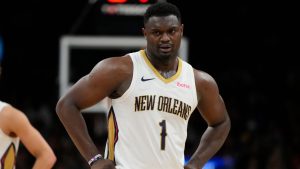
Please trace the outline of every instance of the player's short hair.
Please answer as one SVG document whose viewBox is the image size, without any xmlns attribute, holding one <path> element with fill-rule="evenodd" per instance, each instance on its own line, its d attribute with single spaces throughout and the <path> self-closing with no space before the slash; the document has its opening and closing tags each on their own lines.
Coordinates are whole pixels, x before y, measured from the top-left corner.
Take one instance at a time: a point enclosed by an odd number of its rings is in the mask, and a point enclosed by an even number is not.
<svg viewBox="0 0 300 169">
<path fill-rule="evenodd" d="M 181 23 L 181 15 L 180 11 L 177 6 L 168 2 L 157 2 L 149 7 L 146 11 L 144 15 L 144 26 L 147 23 L 150 17 L 155 16 L 163 17 L 164 16 L 175 15 Z"/>
</svg>

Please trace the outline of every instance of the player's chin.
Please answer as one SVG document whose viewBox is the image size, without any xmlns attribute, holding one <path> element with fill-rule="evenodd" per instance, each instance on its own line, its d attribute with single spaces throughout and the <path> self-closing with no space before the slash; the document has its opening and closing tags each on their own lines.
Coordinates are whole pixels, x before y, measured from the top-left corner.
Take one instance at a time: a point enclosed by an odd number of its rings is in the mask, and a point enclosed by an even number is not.
<svg viewBox="0 0 300 169">
<path fill-rule="evenodd" d="M 161 59 L 162 58 L 170 58 L 172 55 L 172 53 L 168 52 L 160 52 Z"/>
</svg>

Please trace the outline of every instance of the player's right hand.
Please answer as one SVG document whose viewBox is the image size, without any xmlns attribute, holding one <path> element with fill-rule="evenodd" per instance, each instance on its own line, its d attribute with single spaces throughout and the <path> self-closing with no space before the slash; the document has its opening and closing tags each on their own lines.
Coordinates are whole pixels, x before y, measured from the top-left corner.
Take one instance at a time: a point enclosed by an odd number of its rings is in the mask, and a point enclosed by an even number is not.
<svg viewBox="0 0 300 169">
<path fill-rule="evenodd" d="M 106 159 L 102 159 L 104 160 L 99 160 L 94 163 L 91 168 L 92 169 L 116 169 L 115 166 L 114 162 L 110 160 Z"/>
</svg>

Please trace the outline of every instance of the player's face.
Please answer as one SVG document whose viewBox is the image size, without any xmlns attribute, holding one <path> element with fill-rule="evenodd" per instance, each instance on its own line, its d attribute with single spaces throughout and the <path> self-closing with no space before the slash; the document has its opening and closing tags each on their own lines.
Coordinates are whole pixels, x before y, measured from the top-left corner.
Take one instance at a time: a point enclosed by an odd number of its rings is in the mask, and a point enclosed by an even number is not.
<svg viewBox="0 0 300 169">
<path fill-rule="evenodd" d="M 147 41 L 147 50 L 148 52 L 156 57 L 160 57 L 162 60 L 162 57 L 174 57 L 178 56 L 178 52 L 183 32 L 183 26 L 176 16 L 172 15 L 168 15 L 170 16 L 166 16 L 160 17 L 156 16 L 150 17 L 143 30 L 145 36 Z"/>
</svg>

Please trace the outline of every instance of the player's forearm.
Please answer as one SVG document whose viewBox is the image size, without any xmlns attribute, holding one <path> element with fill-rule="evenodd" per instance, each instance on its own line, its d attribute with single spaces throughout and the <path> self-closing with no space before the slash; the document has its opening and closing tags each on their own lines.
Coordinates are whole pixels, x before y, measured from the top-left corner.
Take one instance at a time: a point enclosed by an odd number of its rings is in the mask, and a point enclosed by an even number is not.
<svg viewBox="0 0 300 169">
<path fill-rule="evenodd" d="M 230 129 L 230 120 L 228 117 L 227 119 L 218 125 L 213 127 L 208 127 L 204 133 L 202 137 L 199 145 L 197 149 L 186 166 L 185 165 L 185 169 L 197 169 L 202 168 L 209 159 L 220 149 L 227 137 Z"/>
<path fill-rule="evenodd" d="M 91 159 L 93 156 L 99 153 L 96 146 L 92 140 L 88 132 L 88 130 L 84 119 L 78 108 L 74 105 L 66 103 L 60 102 L 59 102 L 56 109 L 57 114 L 73 142 L 81 154 L 87 161 Z"/>
<path fill-rule="evenodd" d="M 40 153 L 42 153 L 42 154 L 36 157 L 36 160 L 34 164 L 32 169 L 49 169 L 53 168 L 54 165 L 56 161 L 56 157 L 52 151 L 53 150 L 46 150 Z"/>
</svg>

